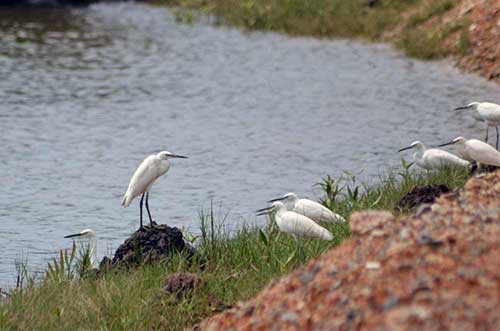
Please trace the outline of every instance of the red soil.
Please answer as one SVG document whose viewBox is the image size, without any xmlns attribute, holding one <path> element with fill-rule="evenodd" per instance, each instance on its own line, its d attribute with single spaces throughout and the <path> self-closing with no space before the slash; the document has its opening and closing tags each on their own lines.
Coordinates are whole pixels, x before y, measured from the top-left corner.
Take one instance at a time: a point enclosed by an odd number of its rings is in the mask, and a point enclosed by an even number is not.
<svg viewBox="0 0 500 331">
<path fill-rule="evenodd" d="M 352 238 L 314 260 L 303 268 L 269 285 L 256 298 L 202 322 L 196 329 L 211 331 L 230 330 L 415 330 L 500 330 L 500 171 L 480 178 L 472 178 L 459 193 L 449 193 L 439 197 L 430 210 L 420 215 L 398 219 L 389 213 L 381 211 L 366 211 L 353 214 L 350 220 Z"/>
</svg>

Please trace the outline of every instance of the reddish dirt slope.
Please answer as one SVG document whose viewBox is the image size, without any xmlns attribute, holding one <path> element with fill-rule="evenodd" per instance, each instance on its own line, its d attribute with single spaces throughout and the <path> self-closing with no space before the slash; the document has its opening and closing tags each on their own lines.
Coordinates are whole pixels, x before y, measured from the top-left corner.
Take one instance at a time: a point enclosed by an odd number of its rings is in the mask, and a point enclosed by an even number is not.
<svg viewBox="0 0 500 331">
<path fill-rule="evenodd" d="M 417 217 L 397 219 L 387 212 L 362 212 L 353 214 L 350 221 L 353 237 L 337 248 L 325 253 L 302 269 L 271 284 L 254 299 L 237 307 L 204 321 L 196 328 L 202 330 L 384 330 L 416 330 L 420 331 L 447 330 L 500 330 L 500 171 L 481 178 L 470 179 L 462 191 L 441 196 L 431 209 Z"/>
<path fill-rule="evenodd" d="M 459 66 L 470 72 L 476 72 L 489 79 L 492 79 L 500 83 L 500 0 L 464 0 L 461 5 L 459 15 L 470 19 L 471 24 L 469 28 L 469 33 L 471 52 L 458 60 Z"/>
</svg>

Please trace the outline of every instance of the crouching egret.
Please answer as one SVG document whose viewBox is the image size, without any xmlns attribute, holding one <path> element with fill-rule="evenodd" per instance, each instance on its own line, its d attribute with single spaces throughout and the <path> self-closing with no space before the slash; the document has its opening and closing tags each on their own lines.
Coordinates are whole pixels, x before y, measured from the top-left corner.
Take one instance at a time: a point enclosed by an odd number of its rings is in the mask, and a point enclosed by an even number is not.
<svg viewBox="0 0 500 331">
<path fill-rule="evenodd" d="M 283 201 L 288 210 L 305 216 L 317 223 L 323 222 L 328 223 L 338 223 L 346 221 L 342 216 L 333 212 L 324 206 L 317 202 L 307 199 L 299 199 L 295 193 L 290 192 L 281 197 L 273 199 L 268 201 L 269 203 L 279 201 Z"/>
<path fill-rule="evenodd" d="M 287 211 L 286 206 L 280 202 L 275 202 L 269 207 L 264 208 L 257 211 L 257 216 L 268 214 L 274 212 L 276 223 L 280 231 L 290 234 L 296 238 L 301 236 L 315 238 L 325 240 L 332 240 L 333 238 L 332 234 L 326 229 L 316 223 L 307 217 L 291 211 Z"/>
<path fill-rule="evenodd" d="M 91 229 L 86 229 L 78 233 L 66 236 L 63 238 L 71 238 L 74 240 L 78 240 L 83 242 L 87 240 L 87 244 L 83 247 L 88 254 L 90 261 L 91 268 L 98 268 L 99 266 L 97 255 L 96 247 L 97 245 L 95 232 Z"/>
<path fill-rule="evenodd" d="M 423 143 L 419 141 L 414 141 L 410 146 L 402 148 L 397 152 L 401 152 L 409 149 L 416 148 L 416 152 L 413 154 L 413 158 L 416 164 L 422 168 L 429 170 L 437 169 L 448 166 L 452 166 L 467 167 L 470 165 L 470 162 L 448 152 L 442 150 L 436 149 L 427 149 Z"/>
<path fill-rule="evenodd" d="M 499 132 L 498 127 L 500 124 L 500 105 L 494 103 L 486 102 L 472 102 L 465 106 L 455 108 L 455 110 L 470 109 L 475 111 L 472 115 L 475 119 L 487 122 L 486 123 L 486 131 L 485 142 L 488 142 L 488 130 L 489 126 L 494 126 L 496 129 L 496 150 L 499 146 Z"/>
<path fill-rule="evenodd" d="M 188 158 L 184 156 L 173 154 L 167 151 L 163 151 L 156 154 L 150 155 L 143 160 L 134 173 L 131 179 L 127 190 L 122 201 L 122 207 L 127 208 L 134 198 L 140 194 L 142 194 L 140 202 L 140 228 L 143 228 L 143 219 L 142 214 L 144 196 L 146 196 L 145 203 L 151 226 L 153 225 L 152 217 L 149 208 L 148 199 L 150 190 L 154 182 L 168 171 L 170 167 L 170 163 L 169 159 L 174 158 Z"/>
<path fill-rule="evenodd" d="M 454 144 L 457 145 L 459 154 L 466 158 L 477 162 L 479 167 L 482 164 L 496 166 L 500 166 L 500 153 L 493 147 L 488 144 L 476 139 L 467 139 L 463 137 L 456 137 L 453 141 L 439 145 L 438 147 L 440 147 Z"/>
</svg>

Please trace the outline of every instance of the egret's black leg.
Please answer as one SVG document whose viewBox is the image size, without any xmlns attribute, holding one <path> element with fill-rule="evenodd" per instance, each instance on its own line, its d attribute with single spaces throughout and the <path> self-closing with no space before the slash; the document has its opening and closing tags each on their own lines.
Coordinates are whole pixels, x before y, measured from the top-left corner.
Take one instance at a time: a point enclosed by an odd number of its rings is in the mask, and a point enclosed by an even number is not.
<svg viewBox="0 0 500 331">
<path fill-rule="evenodd" d="M 499 140 L 500 136 L 498 126 L 496 126 L 496 147 L 497 151 L 499 147 Z"/>
<path fill-rule="evenodd" d="M 144 192 L 141 197 L 140 204 L 140 229 L 144 228 L 143 227 L 143 206 Z"/>
<path fill-rule="evenodd" d="M 488 130 L 489 126 L 487 124 L 486 133 L 485 141 L 487 144 L 488 140 Z"/>
<path fill-rule="evenodd" d="M 148 202 L 149 192 L 146 192 L 146 201 L 145 203 L 149 218 L 151 227 L 153 227 L 153 222 L 149 208 Z"/>
</svg>

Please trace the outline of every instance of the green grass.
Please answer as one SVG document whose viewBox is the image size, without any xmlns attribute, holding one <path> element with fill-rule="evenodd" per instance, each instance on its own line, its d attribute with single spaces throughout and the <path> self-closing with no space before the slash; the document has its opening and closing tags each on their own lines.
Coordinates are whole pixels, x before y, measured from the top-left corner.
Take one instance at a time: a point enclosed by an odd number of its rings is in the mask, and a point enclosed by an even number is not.
<svg viewBox="0 0 500 331">
<path fill-rule="evenodd" d="M 440 17 L 458 4 L 460 0 L 437 0 L 433 1 L 415 0 L 379 0 L 374 7 L 369 7 L 364 0 L 249 0 L 154 0 L 155 4 L 171 6 L 179 22 L 191 23 L 199 14 L 213 16 L 218 24 L 229 25 L 251 30 L 268 30 L 298 36 L 308 36 L 334 38 L 358 38 L 373 41 L 390 41 L 410 56 L 427 59 L 438 58 L 454 54 L 464 54 L 464 48 L 471 45 L 463 42 L 451 47 L 443 44 L 443 40 L 449 35 L 450 27 L 466 31 L 469 24 L 452 22 L 445 24 L 440 21 Z M 424 24 L 433 18 L 437 18 L 436 22 L 429 27 Z M 394 29 L 398 29 L 398 33 L 386 34 Z"/>
<path fill-rule="evenodd" d="M 213 302 L 233 305 L 239 301 L 251 298 L 274 278 L 287 274 L 328 249 L 339 244 L 349 233 L 348 224 L 328 226 L 334 235 L 333 242 L 301 239 L 297 242 L 285 234 L 278 232 L 273 222 L 263 228 L 258 228 L 241 225 L 235 233 L 230 234 L 211 210 L 200 214 L 200 235 L 197 240 L 203 266 L 199 263 L 188 264 L 183 256 L 175 255 L 165 262 L 154 265 L 143 265 L 130 270 L 112 271 L 97 279 L 83 269 L 82 265 L 75 262 L 74 251 L 61 256 L 52 263 L 45 279 L 37 282 L 30 278 L 20 288 L 13 290 L 0 306 L 0 323 L 2 330 L 182 330 L 213 314 L 216 307 Z M 442 183 L 457 188 L 464 184 L 468 176 L 466 170 L 448 169 L 434 173 L 412 172 L 405 163 L 403 169 L 380 178 L 380 182 L 373 186 L 361 185 L 353 174 L 346 173 L 340 178 L 325 177 L 320 184 L 324 191 L 323 202 L 347 218 L 354 211 L 368 208 L 395 210 L 397 201 L 416 184 Z M 162 292 L 162 282 L 164 275 L 176 271 L 188 271 L 196 273 L 203 279 L 203 285 L 192 294 L 180 299 Z"/>
<path fill-rule="evenodd" d="M 384 30 L 397 24 L 400 11 L 410 7 L 420 1 L 382 0 L 379 5 L 372 8 L 367 7 L 364 1 L 322 0 L 244 0 L 240 1 L 228 0 L 201 1 L 197 0 L 156 0 L 155 3 L 177 7 L 176 13 L 181 16 L 187 13 L 200 12 L 218 17 L 220 23 L 257 30 L 271 30 L 295 35 L 312 36 L 362 37 L 377 38 Z"/>
<path fill-rule="evenodd" d="M 416 27 L 434 17 L 441 15 L 450 10 L 460 1 L 456 0 L 436 0 L 429 3 L 420 11 L 410 16 L 406 25 L 411 28 Z"/>
</svg>

